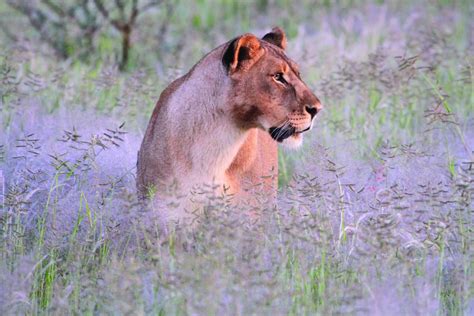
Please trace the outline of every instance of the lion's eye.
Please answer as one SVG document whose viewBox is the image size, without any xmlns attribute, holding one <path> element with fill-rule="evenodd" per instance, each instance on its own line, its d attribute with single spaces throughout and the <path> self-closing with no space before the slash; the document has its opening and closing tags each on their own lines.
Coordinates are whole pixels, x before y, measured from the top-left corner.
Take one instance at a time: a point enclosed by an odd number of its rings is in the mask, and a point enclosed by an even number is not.
<svg viewBox="0 0 474 316">
<path fill-rule="evenodd" d="M 274 79 L 284 84 L 288 83 L 287 82 L 284 78 L 283 73 L 277 73 L 273 76 L 274 78 Z"/>
</svg>

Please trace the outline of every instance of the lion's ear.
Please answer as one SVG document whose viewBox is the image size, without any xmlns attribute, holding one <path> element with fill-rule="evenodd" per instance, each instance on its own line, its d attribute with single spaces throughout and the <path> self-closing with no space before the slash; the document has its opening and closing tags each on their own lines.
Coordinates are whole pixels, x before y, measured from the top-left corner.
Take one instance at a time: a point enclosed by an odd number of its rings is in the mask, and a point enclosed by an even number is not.
<svg viewBox="0 0 474 316">
<path fill-rule="evenodd" d="M 285 50 L 287 45 L 287 41 L 286 36 L 284 32 L 281 28 L 277 27 L 274 27 L 271 32 L 266 34 L 262 39 L 275 45 Z"/>
<path fill-rule="evenodd" d="M 230 42 L 223 56 L 222 61 L 225 66 L 231 75 L 238 70 L 246 70 L 250 68 L 263 54 L 264 50 L 261 46 L 259 39 L 252 34 L 245 34 Z"/>
</svg>

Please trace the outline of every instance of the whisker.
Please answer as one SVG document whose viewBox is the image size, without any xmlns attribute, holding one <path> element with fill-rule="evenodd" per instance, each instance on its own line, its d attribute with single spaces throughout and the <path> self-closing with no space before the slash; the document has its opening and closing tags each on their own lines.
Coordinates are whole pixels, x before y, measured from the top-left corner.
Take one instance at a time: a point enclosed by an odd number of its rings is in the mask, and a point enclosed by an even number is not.
<svg viewBox="0 0 474 316">
<path fill-rule="evenodd" d="M 288 120 L 287 122 L 278 129 L 278 133 L 276 137 L 277 141 L 280 137 L 280 136 L 284 135 L 287 131 L 286 130 L 290 124 Z"/>
<path fill-rule="evenodd" d="M 274 129 L 271 133 L 272 137 L 273 137 L 275 132 L 276 132 L 280 133 L 283 128 L 289 123 L 289 119 L 288 118 L 284 120 L 283 123 L 282 123 Z"/>
</svg>

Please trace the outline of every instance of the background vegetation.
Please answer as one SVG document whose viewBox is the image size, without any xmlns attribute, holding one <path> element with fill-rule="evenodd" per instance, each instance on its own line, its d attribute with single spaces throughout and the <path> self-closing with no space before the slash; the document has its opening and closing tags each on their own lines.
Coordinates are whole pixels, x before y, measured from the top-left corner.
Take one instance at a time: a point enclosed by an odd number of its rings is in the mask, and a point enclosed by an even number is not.
<svg viewBox="0 0 474 316">
<path fill-rule="evenodd" d="M 281 314 L 468 315 L 474 313 L 474 202 L 474 96 L 473 91 L 474 7 L 470 1 L 430 1 L 400 2 L 259 0 L 255 2 L 224 0 L 174 1 L 103 1 L 99 0 L 37 1 L 8 0 L 0 3 L 0 206 L 0 314 L 142 314 L 165 315 L 200 314 Z M 249 210 L 232 208 L 227 197 L 217 197 L 203 191 L 209 202 L 195 230 L 183 225 L 165 239 L 160 237 L 154 214 L 137 206 L 134 184 L 136 153 L 149 117 L 160 92 L 171 80 L 184 73 L 210 49 L 241 33 L 252 32 L 261 36 L 275 25 L 283 26 L 289 38 L 288 54 L 300 64 L 303 76 L 326 107 L 300 152 L 280 150 L 280 193 L 277 207 L 252 209 L 259 217 L 247 216 Z"/>
</svg>

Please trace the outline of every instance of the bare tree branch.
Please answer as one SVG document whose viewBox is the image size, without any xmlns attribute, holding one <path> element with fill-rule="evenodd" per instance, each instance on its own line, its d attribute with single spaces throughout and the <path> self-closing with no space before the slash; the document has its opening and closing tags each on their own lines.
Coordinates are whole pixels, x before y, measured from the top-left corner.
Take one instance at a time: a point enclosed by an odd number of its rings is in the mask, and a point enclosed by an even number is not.
<svg viewBox="0 0 474 316">
<path fill-rule="evenodd" d="M 150 9 L 151 9 L 160 5 L 163 3 L 163 0 L 154 0 L 156 1 L 151 1 L 145 4 L 138 10 L 140 15 L 144 13 Z"/>
<path fill-rule="evenodd" d="M 166 1 L 166 11 L 165 19 L 162 21 L 160 29 L 158 36 L 158 43 L 162 42 L 164 37 L 167 32 L 168 27 L 170 23 L 170 21 L 174 14 L 175 7 L 175 3 L 171 0 L 170 1 Z M 162 2 L 161 0 L 160 3 Z"/>
<path fill-rule="evenodd" d="M 0 28 L 5 35 L 12 41 L 14 42 L 18 41 L 18 37 L 13 33 L 10 31 L 9 27 L 7 27 L 2 20 L 1 18 L 0 21 Z"/>
<path fill-rule="evenodd" d="M 138 9 L 138 0 L 132 0 L 132 7 L 130 16 L 128 20 L 128 24 L 131 26 L 133 26 L 134 25 L 139 12 Z"/>
<path fill-rule="evenodd" d="M 36 30 L 40 36 L 43 41 L 49 44 L 59 56 L 63 58 L 67 58 L 67 53 L 66 48 L 60 39 L 53 37 L 45 31 L 46 24 L 48 20 L 45 14 L 40 10 L 28 4 L 22 2 L 18 2 L 11 0 L 9 0 L 8 3 L 11 7 L 18 11 L 27 17 L 30 23 Z"/>
<path fill-rule="evenodd" d="M 114 0 L 115 4 L 118 9 L 120 15 L 120 19 L 123 21 L 126 20 L 125 13 L 125 7 L 124 3 L 120 0 Z"/>
<path fill-rule="evenodd" d="M 42 4 L 43 2 L 45 5 L 59 16 L 61 17 L 65 17 L 67 14 L 63 9 L 62 7 L 55 3 L 51 2 L 51 0 L 42 0 Z"/>
</svg>

